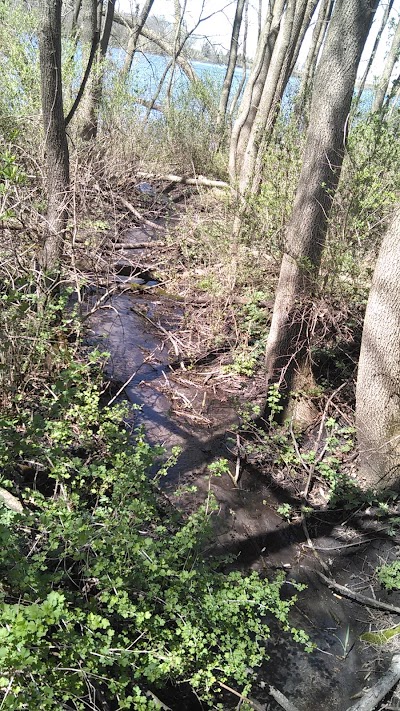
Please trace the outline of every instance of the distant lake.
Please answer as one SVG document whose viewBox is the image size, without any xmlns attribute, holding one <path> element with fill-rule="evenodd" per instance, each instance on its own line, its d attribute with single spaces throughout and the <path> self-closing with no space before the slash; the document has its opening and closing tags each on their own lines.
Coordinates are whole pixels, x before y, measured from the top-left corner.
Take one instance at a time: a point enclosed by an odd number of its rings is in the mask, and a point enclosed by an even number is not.
<svg viewBox="0 0 400 711">
<path fill-rule="evenodd" d="M 157 90 L 162 76 L 170 61 L 169 57 L 150 54 L 145 54 L 138 52 L 134 58 L 130 75 L 130 85 L 132 93 L 148 100 L 153 98 Z M 196 61 L 192 61 L 191 64 L 199 79 L 210 85 L 218 96 L 223 84 L 227 66 Z M 291 77 L 283 97 L 282 108 L 284 112 L 288 109 L 299 87 L 300 81 L 297 77 Z M 188 78 L 177 64 L 174 75 L 174 95 L 177 96 L 188 87 Z M 362 113 L 366 112 L 372 107 L 373 91 L 369 88 L 364 90 L 359 107 Z M 243 75 L 243 68 L 237 67 L 234 73 L 230 98 L 234 97 Z M 125 51 L 113 49 L 110 54 L 113 64 L 121 68 L 125 57 Z M 162 100 L 165 96 L 169 80 L 168 74 L 158 99 Z"/>
</svg>

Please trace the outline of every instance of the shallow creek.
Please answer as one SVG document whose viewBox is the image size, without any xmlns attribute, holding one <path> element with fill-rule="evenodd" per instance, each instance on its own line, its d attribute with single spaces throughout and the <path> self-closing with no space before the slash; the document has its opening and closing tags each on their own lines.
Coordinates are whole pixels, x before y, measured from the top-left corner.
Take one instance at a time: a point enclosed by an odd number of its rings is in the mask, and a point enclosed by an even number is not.
<svg viewBox="0 0 400 711">
<path fill-rule="evenodd" d="M 288 495 L 262 471 L 244 470 L 237 488 L 228 475 L 215 479 L 212 488 L 220 506 L 216 521 L 215 549 L 221 553 L 233 552 L 238 555 L 237 566 L 244 570 L 255 569 L 269 573 L 281 568 L 286 571 L 285 595 L 292 595 L 291 580 L 306 582 L 308 588 L 299 594 L 293 617 L 294 624 L 306 630 L 318 648 L 308 655 L 286 634 L 273 630 L 274 643 L 268 646 L 269 660 L 260 671 L 253 696 L 265 710 L 281 709 L 268 693 L 269 684 L 276 686 L 302 711 L 344 711 L 354 703 L 350 698 L 373 681 L 375 673 L 389 666 L 382 653 L 373 673 L 365 680 L 373 665 L 374 653 L 359 641 L 360 634 L 370 627 L 371 615 L 366 608 L 333 594 L 319 579 L 314 571 L 321 566 L 309 547 L 300 521 L 286 522 L 276 513 L 276 507 L 283 502 L 293 503 Z M 183 303 L 157 299 L 156 289 L 141 294 L 136 287 L 128 293 L 118 293 L 90 318 L 88 339 L 111 354 L 107 373 L 116 385 L 116 390 L 129 381 L 123 391 L 130 402 L 142 406 L 137 420 L 143 424 L 150 442 L 163 445 L 168 452 L 175 445 L 183 450 L 178 462 L 171 470 L 164 485 L 172 492 L 179 484 L 195 484 L 198 493 L 186 496 L 184 504 L 189 507 L 205 496 L 208 486 L 207 465 L 220 456 L 232 460 L 232 473 L 235 468 L 234 458 L 227 449 L 228 432 L 239 420 L 229 397 L 221 390 L 206 383 L 203 388 L 193 389 L 182 373 L 170 368 L 169 363 L 175 359 L 168 336 L 178 328 L 183 315 Z M 380 562 L 383 542 L 367 532 L 362 520 L 352 522 L 352 532 L 332 520 L 316 515 L 309 523 L 309 533 L 319 554 L 330 566 L 332 578 L 371 596 L 371 590 L 364 590 L 374 565 Z M 138 274 L 132 266 L 131 250 L 120 261 L 120 280 L 127 283 L 132 280 L 131 272 L 149 283 L 149 275 Z M 126 231 L 124 238 L 127 242 L 156 241 L 156 235 L 141 227 Z M 177 401 L 189 402 L 197 418 L 188 419 L 171 411 L 171 392 Z M 195 707 L 182 702 L 173 707 L 174 711 Z M 357 547 L 349 545 L 364 538 L 373 540 Z M 236 702 L 232 695 L 226 708 L 235 708 Z M 134 250 L 136 261 L 144 251 Z M 153 327 L 140 311 L 158 326 Z"/>
</svg>

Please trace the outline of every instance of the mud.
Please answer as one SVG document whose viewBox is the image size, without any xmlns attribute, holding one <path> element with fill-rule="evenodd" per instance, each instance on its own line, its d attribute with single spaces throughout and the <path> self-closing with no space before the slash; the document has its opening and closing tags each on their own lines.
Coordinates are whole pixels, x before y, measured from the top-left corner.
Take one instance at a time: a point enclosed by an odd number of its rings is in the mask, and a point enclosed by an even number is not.
<svg viewBox="0 0 400 711">
<path fill-rule="evenodd" d="M 267 710 L 275 711 L 281 708 L 268 693 L 270 683 L 278 688 L 302 711 L 344 711 L 354 703 L 352 698 L 389 666 L 388 653 L 375 652 L 359 641 L 360 634 L 375 624 L 376 614 L 354 602 L 333 594 L 320 580 L 316 572 L 321 566 L 315 550 L 330 568 L 331 576 L 339 582 L 370 596 L 374 594 L 368 587 L 375 566 L 397 553 L 395 541 L 375 528 L 363 513 L 342 525 L 343 517 L 317 510 L 306 522 L 315 551 L 309 547 L 301 520 L 283 521 L 276 511 L 278 505 L 287 502 L 298 510 L 302 502 L 272 480 L 266 472 L 250 467 L 244 470 L 237 487 L 227 474 L 213 482 L 212 489 L 219 504 L 214 552 L 236 554 L 235 566 L 244 570 L 255 569 L 269 575 L 280 569 L 286 573 L 285 594 L 293 595 L 292 581 L 304 582 L 308 588 L 299 594 L 293 614 L 293 624 L 307 631 L 317 648 L 309 655 L 289 635 L 273 629 L 273 644 L 268 644 L 270 659 L 260 670 L 253 696 Z M 208 464 L 219 457 L 229 458 L 232 476 L 235 471 L 235 457 L 229 446 L 239 419 L 231 400 L 221 387 L 212 386 L 203 378 L 203 387 L 191 385 L 192 375 L 169 367 L 170 360 L 176 360 L 168 336 L 178 330 L 184 312 L 180 300 L 166 302 L 149 293 L 138 293 L 136 289 L 130 293 L 117 294 L 90 318 L 88 341 L 99 345 L 111 354 L 107 372 L 118 390 L 125 382 L 124 395 L 132 403 L 141 407 L 137 422 L 143 424 L 150 442 L 163 445 L 167 451 L 178 445 L 182 452 L 177 463 L 169 472 L 166 483 L 171 495 L 179 484 L 195 484 L 198 492 L 185 496 L 183 504 L 189 508 L 203 498 L 209 486 Z M 136 250 L 134 265 L 129 251 L 118 262 L 119 279 L 127 285 L 134 275 L 145 283 L 155 285 L 151 271 L 137 268 L 138 258 L 146 259 L 146 250 Z M 124 241 L 145 242 L 158 237 L 147 230 L 135 229 L 124 234 Z M 174 701 L 173 709 L 190 708 L 190 703 Z M 227 708 L 236 708 L 233 696 L 227 703 Z"/>
</svg>

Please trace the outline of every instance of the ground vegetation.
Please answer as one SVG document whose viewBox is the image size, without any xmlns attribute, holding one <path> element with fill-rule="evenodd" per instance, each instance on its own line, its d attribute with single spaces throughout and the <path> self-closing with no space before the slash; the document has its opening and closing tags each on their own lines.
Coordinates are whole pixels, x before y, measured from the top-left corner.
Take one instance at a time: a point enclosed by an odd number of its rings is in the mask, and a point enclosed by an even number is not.
<svg viewBox="0 0 400 711">
<path fill-rule="evenodd" d="M 370 618 L 354 643 L 370 650 L 397 639 L 396 599 L 399 583 L 397 540 L 399 529 L 398 396 L 399 298 L 398 289 L 399 115 L 396 81 L 386 84 L 384 100 L 368 112 L 359 96 L 352 104 L 358 62 L 375 10 L 365 1 L 323 3 L 316 17 L 316 2 L 274 2 L 265 18 L 259 13 L 259 46 L 242 96 L 232 84 L 227 103 L 220 98 L 225 76 L 201 78 L 189 61 L 195 28 L 187 23 L 184 3 L 176 2 L 172 26 L 156 29 L 149 1 L 128 16 L 116 13 L 111 1 L 99 13 L 91 2 L 0 3 L 0 55 L 4 74 L 0 87 L 0 231 L 1 235 L 0 422 L 0 681 L 1 709 L 77 709 L 236 708 L 257 708 L 256 696 L 269 703 L 265 682 L 281 639 L 304 656 L 315 654 L 312 626 L 297 614 L 311 579 L 301 573 L 316 566 L 334 590 L 368 606 L 372 600 L 349 589 L 355 574 L 387 605 L 382 619 Z M 157 398 L 170 398 L 172 430 L 190 429 L 206 463 L 201 475 L 181 471 L 180 488 L 173 477 L 185 454 L 149 441 L 138 410 L 125 396 L 132 381 L 138 395 L 143 385 L 136 372 L 157 382 Z M 119 320 L 133 313 L 169 352 L 168 363 L 143 346 L 143 359 L 126 381 L 111 374 L 116 355 L 101 347 L 106 338 L 92 317 L 116 312 Z M 243 503 L 261 478 L 263 495 L 251 499 L 265 529 L 270 518 L 297 546 L 293 570 L 306 546 L 311 558 L 291 575 L 282 560 L 269 564 L 275 534 L 250 534 L 229 546 L 223 529 L 251 514 Z M 378 538 L 381 546 L 364 567 L 351 560 L 348 579 L 334 580 L 343 559 L 316 543 L 321 527 L 349 534 L 339 547 L 363 546 Z M 149 40 L 166 55 L 155 94 L 149 95 L 134 62 Z M 314 16 L 315 30 L 299 94 L 284 95 L 307 27 Z M 256 149 L 256 184 L 238 191 L 238 177 L 252 130 Z M 231 58 L 245 47 L 246 20 L 233 30 Z M 209 402 L 231 407 L 217 435 Z M 340 639 L 344 664 L 351 651 L 350 632 Z M 377 34 L 390 19 L 391 4 Z"/>
</svg>

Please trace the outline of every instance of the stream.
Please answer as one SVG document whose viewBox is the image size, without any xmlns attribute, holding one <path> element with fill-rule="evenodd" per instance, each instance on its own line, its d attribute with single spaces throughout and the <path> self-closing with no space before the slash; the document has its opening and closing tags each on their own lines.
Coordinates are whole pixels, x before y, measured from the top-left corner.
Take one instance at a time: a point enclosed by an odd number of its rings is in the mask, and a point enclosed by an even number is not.
<svg viewBox="0 0 400 711">
<path fill-rule="evenodd" d="M 351 697 L 373 682 L 389 665 L 388 657 L 359 641 L 360 634 L 374 626 L 374 615 L 365 607 L 332 593 L 314 572 L 322 567 L 309 546 L 300 520 L 284 521 L 275 509 L 284 502 L 299 504 L 263 471 L 250 467 L 244 469 L 237 487 L 228 475 L 213 480 L 212 490 L 219 504 L 219 511 L 215 518 L 215 552 L 237 554 L 235 567 L 245 570 L 271 571 L 284 570 L 288 579 L 283 590 L 292 595 L 291 580 L 306 583 L 307 589 L 299 593 L 292 617 L 294 625 L 306 630 L 317 648 L 309 655 L 287 634 L 272 628 L 272 641 L 268 642 L 269 659 L 258 672 L 258 684 L 254 687 L 252 697 L 266 710 L 276 711 L 282 707 L 268 694 L 270 684 L 282 691 L 300 711 L 344 711 L 354 703 Z M 106 373 L 115 385 L 116 393 L 126 384 L 123 393 L 130 403 L 141 406 L 136 421 L 143 425 L 150 443 L 163 445 L 167 452 L 178 445 L 182 454 L 166 476 L 165 487 L 171 493 L 180 485 L 195 485 L 198 491 L 185 495 L 184 503 L 189 509 L 204 498 L 209 486 L 208 464 L 221 456 L 230 460 L 232 475 L 235 471 L 235 457 L 228 445 L 239 419 L 228 392 L 207 377 L 196 378 L 192 373 L 176 367 L 172 336 L 178 330 L 184 314 L 182 301 L 157 297 L 157 282 L 137 265 L 146 261 L 146 249 L 128 249 L 119 258 L 117 272 L 121 287 L 136 284 L 129 292 L 117 293 L 89 318 L 88 343 L 111 353 Z M 371 533 L 365 516 L 354 517 L 349 525 L 343 526 L 334 518 L 316 511 L 307 524 L 313 545 L 330 569 L 331 575 L 337 581 L 370 596 L 369 580 L 375 566 L 381 562 L 382 556 L 393 551 L 394 542 Z M 158 234 L 147 227 L 125 230 L 124 243 L 157 242 Z M 196 707 L 178 702 L 173 711 Z M 227 708 L 235 708 L 238 700 L 231 696 Z M 99 296 L 97 291 L 88 300 L 89 308 Z M 386 595 L 379 589 L 379 598 Z"/>
</svg>

